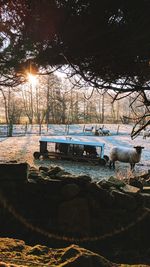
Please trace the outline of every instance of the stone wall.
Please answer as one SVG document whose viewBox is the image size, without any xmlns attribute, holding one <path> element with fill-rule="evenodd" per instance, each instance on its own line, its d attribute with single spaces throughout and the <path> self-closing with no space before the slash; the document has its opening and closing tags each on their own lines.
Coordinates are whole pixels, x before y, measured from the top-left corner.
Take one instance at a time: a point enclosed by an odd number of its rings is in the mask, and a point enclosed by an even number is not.
<svg viewBox="0 0 150 267">
<path fill-rule="evenodd" d="M 5 180 L 0 174 L 0 236 L 14 237 L 22 239 L 30 243 L 41 243 L 55 247 L 59 247 L 73 243 L 83 246 L 101 254 L 115 262 L 143 262 L 148 263 L 150 257 L 149 240 L 148 236 L 150 221 L 150 195 L 143 192 L 141 187 L 132 186 L 111 176 L 108 181 L 104 181 L 97 183 L 93 182 L 89 176 L 81 175 L 77 177 L 63 170 L 56 166 L 51 166 L 49 169 L 45 167 L 41 167 L 37 170 L 28 166 L 15 164 L 14 167 L 20 169 L 15 172 L 12 172 L 12 166 L 7 166 L 6 171 L 11 170 L 9 174 L 5 175 Z"/>
</svg>

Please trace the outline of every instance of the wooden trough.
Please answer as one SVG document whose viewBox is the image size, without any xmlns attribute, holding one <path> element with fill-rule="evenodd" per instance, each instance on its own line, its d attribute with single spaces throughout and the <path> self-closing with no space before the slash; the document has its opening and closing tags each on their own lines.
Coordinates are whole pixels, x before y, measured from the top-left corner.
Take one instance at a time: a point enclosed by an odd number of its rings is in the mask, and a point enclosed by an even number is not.
<svg viewBox="0 0 150 267">
<path fill-rule="evenodd" d="M 104 148 L 105 144 L 101 142 L 89 141 L 84 141 L 72 138 L 73 137 L 55 137 L 51 138 L 47 137 L 40 137 L 42 138 L 38 141 L 40 142 L 40 147 L 39 151 L 35 151 L 33 155 L 35 159 L 39 159 L 41 156 L 45 158 L 68 160 L 70 160 L 82 162 L 86 162 L 103 165 L 103 166 L 108 162 L 109 158 L 107 155 L 104 155 Z M 78 153 L 76 153 L 76 149 L 77 147 L 81 147 L 90 149 L 91 147 L 91 151 L 94 148 L 96 152 L 95 154 L 83 152 L 82 154 Z M 65 151 L 59 151 L 58 147 L 61 143 L 65 147 Z M 50 152 L 48 149 L 48 144 L 54 144 L 53 149 L 51 148 Z"/>
</svg>

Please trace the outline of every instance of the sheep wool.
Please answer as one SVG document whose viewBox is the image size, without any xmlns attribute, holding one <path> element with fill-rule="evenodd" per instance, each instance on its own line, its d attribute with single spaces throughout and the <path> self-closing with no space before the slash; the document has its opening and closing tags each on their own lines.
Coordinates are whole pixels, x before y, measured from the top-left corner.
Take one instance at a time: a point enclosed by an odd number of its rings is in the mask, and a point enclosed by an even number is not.
<svg viewBox="0 0 150 267">
<path fill-rule="evenodd" d="M 126 163 L 130 163 L 132 169 L 133 168 L 134 168 L 135 163 L 138 163 L 140 161 L 141 157 L 141 155 L 143 147 L 139 146 L 137 146 L 133 148 L 117 147 L 113 147 L 110 153 L 110 168 L 111 166 L 112 162 L 114 166 L 115 161 L 126 162 Z"/>
<path fill-rule="evenodd" d="M 150 130 L 144 130 L 143 133 L 143 139 L 146 139 L 146 137 L 150 137 Z"/>
</svg>

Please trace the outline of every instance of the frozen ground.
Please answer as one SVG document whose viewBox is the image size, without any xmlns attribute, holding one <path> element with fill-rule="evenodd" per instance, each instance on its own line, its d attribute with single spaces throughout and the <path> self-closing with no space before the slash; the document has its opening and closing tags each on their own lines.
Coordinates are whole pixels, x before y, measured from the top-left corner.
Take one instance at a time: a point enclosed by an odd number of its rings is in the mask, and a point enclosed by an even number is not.
<svg viewBox="0 0 150 267">
<path fill-rule="evenodd" d="M 108 166 L 103 167 L 101 166 L 95 166 L 91 164 L 75 162 L 55 160 L 33 160 L 33 152 L 39 151 L 39 142 L 40 136 L 38 136 L 38 127 L 34 127 L 32 134 L 27 133 L 25 136 L 6 138 L 0 138 L 0 162 L 14 160 L 21 162 L 27 161 L 30 165 L 38 167 L 42 165 L 47 166 L 51 164 L 56 164 L 63 167 L 66 170 L 72 173 L 79 174 L 83 173 L 89 175 L 95 180 L 106 179 L 112 175 L 119 176 L 123 176 L 130 175 L 130 171 L 129 164 L 122 163 L 118 163 L 115 171 L 110 170 Z M 47 134 L 51 136 L 62 135 L 70 135 L 74 138 L 81 140 L 87 140 L 103 142 L 105 143 L 105 154 L 109 156 L 110 148 L 114 146 L 119 145 L 127 147 L 131 147 L 135 145 L 141 145 L 145 147 L 142 154 L 141 163 L 137 164 L 135 170 L 135 174 L 138 174 L 146 170 L 150 169 L 150 139 L 148 138 L 145 140 L 140 134 L 135 140 L 131 140 L 130 134 L 132 127 L 128 125 L 120 125 L 119 129 L 119 133 L 117 135 L 118 125 L 107 125 L 107 129 L 111 131 L 111 136 L 95 136 L 90 133 L 87 136 L 83 131 L 83 125 L 71 125 L 69 128 L 69 132 L 67 132 L 64 125 L 50 125 L 49 129 Z M 46 131 L 43 126 L 43 135 L 46 135 Z"/>
</svg>

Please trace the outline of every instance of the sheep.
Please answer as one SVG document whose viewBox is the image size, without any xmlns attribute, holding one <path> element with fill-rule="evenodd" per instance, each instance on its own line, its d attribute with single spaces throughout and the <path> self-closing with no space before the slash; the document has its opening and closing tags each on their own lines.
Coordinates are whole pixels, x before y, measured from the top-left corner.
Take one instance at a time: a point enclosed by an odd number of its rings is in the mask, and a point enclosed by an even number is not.
<svg viewBox="0 0 150 267">
<path fill-rule="evenodd" d="M 84 152 L 84 145 L 70 144 L 70 149 L 69 150 L 70 154 L 77 155 L 78 156 L 82 156 Z"/>
<path fill-rule="evenodd" d="M 57 151 L 63 154 L 68 155 L 75 155 L 82 156 L 84 152 L 84 145 L 70 144 L 60 143 L 56 143 L 55 145 L 55 149 L 56 153 Z"/>
<path fill-rule="evenodd" d="M 146 137 L 150 137 L 150 130 L 148 130 L 144 129 L 143 134 L 143 139 L 146 139 Z"/>
<path fill-rule="evenodd" d="M 87 132 L 92 132 L 94 128 L 93 126 L 90 128 L 85 128 L 84 131 Z"/>
<path fill-rule="evenodd" d="M 68 153 L 69 148 L 69 144 L 61 143 L 56 143 L 55 145 L 55 149 L 56 153 L 58 150 L 59 152 L 67 155 Z"/>
<path fill-rule="evenodd" d="M 98 130 L 99 132 L 99 134 L 104 135 L 110 135 L 110 131 L 108 129 L 104 129 L 100 127 Z"/>
<path fill-rule="evenodd" d="M 109 167 L 111 168 L 112 164 L 114 169 L 115 169 L 115 162 L 118 161 L 123 162 L 130 163 L 131 169 L 132 170 L 134 169 L 135 165 L 135 163 L 138 163 L 140 161 L 141 157 L 142 149 L 144 149 L 144 147 L 138 146 L 134 146 L 133 148 L 119 147 L 113 147 L 110 153 L 110 163 Z"/>
<path fill-rule="evenodd" d="M 97 155 L 97 151 L 95 146 L 85 145 L 84 146 L 84 151 L 87 153 L 85 154 L 93 157 L 96 157 Z"/>
</svg>

